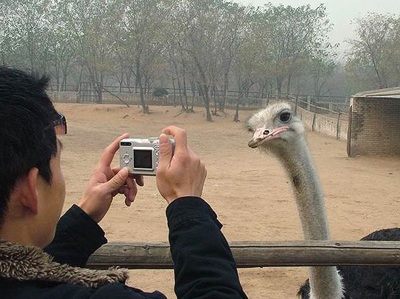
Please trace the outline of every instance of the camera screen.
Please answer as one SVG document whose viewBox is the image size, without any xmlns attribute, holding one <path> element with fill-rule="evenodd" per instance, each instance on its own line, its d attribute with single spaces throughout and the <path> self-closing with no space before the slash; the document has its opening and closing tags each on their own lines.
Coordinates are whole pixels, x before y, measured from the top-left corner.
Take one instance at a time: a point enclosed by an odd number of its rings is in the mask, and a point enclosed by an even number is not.
<svg viewBox="0 0 400 299">
<path fill-rule="evenodd" d="M 149 169 L 153 169 L 152 160 L 152 150 L 134 149 L 133 154 L 134 158 L 133 160 L 134 168 Z"/>
</svg>

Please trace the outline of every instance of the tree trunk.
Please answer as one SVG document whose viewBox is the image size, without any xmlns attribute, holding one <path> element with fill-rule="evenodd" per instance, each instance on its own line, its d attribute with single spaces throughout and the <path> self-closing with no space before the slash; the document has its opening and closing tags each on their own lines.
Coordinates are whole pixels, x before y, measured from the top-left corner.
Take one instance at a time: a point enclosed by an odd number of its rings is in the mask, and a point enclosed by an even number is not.
<svg viewBox="0 0 400 299">
<path fill-rule="evenodd" d="M 279 77 L 277 77 L 277 85 L 278 99 L 281 99 L 282 92 L 282 88 L 283 78 Z"/>
<path fill-rule="evenodd" d="M 210 103 L 209 92 L 209 88 L 206 84 L 200 85 L 202 84 L 199 84 L 204 102 L 206 111 L 206 120 L 210 122 L 212 121 L 212 118 L 210 110 Z"/>
<path fill-rule="evenodd" d="M 142 113 L 147 114 L 149 113 L 149 109 L 147 105 L 145 104 L 144 91 L 143 85 L 142 82 L 142 75 L 140 69 L 139 62 L 137 62 L 136 65 L 136 79 L 137 86 L 139 89 L 139 95 L 140 101 L 142 108 Z"/>
<path fill-rule="evenodd" d="M 209 88 L 207 82 L 205 73 L 198 60 L 196 56 L 194 56 L 194 59 L 196 64 L 199 71 L 202 82 L 199 83 L 200 89 L 201 92 L 202 90 L 202 95 L 204 100 L 206 112 L 206 120 L 210 122 L 212 121 L 212 119 L 210 111 L 210 105 L 209 92 Z"/>
<path fill-rule="evenodd" d="M 240 122 L 239 117 L 239 107 L 241 100 L 243 92 L 241 87 L 239 84 L 239 89 L 238 96 L 237 100 L 236 105 L 235 113 L 233 121 L 236 122 Z"/>
<path fill-rule="evenodd" d="M 182 89 L 179 77 L 179 73 L 177 64 L 173 59 L 173 63 L 178 83 L 179 97 L 181 105 L 183 111 L 187 110 L 187 105 L 185 109 L 185 107 L 182 96 Z M 175 98 L 175 93 L 174 96 Z M 175 99 L 174 102 L 175 104 Z"/>
</svg>

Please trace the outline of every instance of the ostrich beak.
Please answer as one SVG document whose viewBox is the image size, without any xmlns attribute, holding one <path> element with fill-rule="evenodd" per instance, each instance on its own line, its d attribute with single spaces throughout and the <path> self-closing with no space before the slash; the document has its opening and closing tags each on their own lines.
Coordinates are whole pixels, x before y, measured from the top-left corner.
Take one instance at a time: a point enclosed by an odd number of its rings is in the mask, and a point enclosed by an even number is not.
<svg viewBox="0 0 400 299">
<path fill-rule="evenodd" d="M 286 131 L 291 127 L 287 126 L 283 126 L 285 127 L 280 127 L 270 130 L 271 129 L 266 129 L 265 127 L 257 129 L 254 134 L 252 139 L 249 141 L 248 146 L 252 148 L 257 148 L 262 143 L 265 141 L 268 141 L 279 138 L 279 134 Z"/>
</svg>

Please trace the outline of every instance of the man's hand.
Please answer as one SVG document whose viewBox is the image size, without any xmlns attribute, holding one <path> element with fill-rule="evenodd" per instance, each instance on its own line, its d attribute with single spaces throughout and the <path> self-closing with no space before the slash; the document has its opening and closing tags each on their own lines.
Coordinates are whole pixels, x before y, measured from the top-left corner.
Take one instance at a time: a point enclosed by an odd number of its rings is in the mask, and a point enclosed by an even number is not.
<svg viewBox="0 0 400 299">
<path fill-rule="evenodd" d="M 78 204 L 78 206 L 88 214 L 97 223 L 101 221 L 109 209 L 114 196 L 120 193 L 125 195 L 125 203 L 129 207 L 134 200 L 137 193 L 137 184 L 143 186 L 143 176 L 130 176 L 127 168 L 120 169 L 118 168 L 111 168 L 111 163 L 119 147 L 119 144 L 121 140 L 128 137 L 128 134 L 123 134 L 112 142 L 108 147 L 106 147 L 95 170 L 90 179 L 87 187 L 82 198 Z"/>
<path fill-rule="evenodd" d="M 186 132 L 182 129 L 173 126 L 169 126 L 163 130 L 159 138 L 160 144 L 159 162 L 156 177 L 157 186 L 161 195 L 165 198 L 169 204 L 179 197 L 190 196 L 194 196 L 201 197 L 204 184 L 207 173 L 205 166 L 199 158 L 188 146 Z M 173 156 L 172 154 L 172 146 L 167 136 L 165 135 L 172 135 L 175 140 L 175 148 Z"/>
</svg>

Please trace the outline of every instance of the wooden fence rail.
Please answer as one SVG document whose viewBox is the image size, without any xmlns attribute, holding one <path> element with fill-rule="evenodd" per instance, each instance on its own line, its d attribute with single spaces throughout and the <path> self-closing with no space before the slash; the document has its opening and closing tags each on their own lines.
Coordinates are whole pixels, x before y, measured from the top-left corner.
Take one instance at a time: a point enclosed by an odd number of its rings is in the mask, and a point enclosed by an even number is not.
<svg viewBox="0 0 400 299">
<path fill-rule="evenodd" d="M 303 266 L 356 265 L 376 266 L 381 265 L 400 265 L 400 242 L 378 241 L 358 241 L 354 242 L 344 241 L 287 241 L 285 242 L 232 242 L 230 246 L 238 267 L 242 268 L 263 267 L 279 267 L 288 266 L 292 267 Z M 104 269 L 113 266 L 118 266 L 131 269 L 172 269 L 172 262 L 168 243 L 109 243 L 97 250 L 90 258 L 87 265 L 89 268 Z"/>
</svg>

